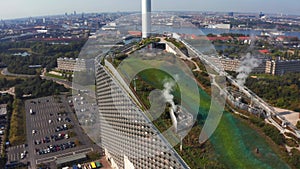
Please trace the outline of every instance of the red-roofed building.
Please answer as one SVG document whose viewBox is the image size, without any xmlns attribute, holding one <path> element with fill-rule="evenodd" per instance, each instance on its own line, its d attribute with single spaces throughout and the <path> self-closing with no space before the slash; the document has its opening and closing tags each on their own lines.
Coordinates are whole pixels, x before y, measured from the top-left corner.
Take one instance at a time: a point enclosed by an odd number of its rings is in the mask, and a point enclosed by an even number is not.
<svg viewBox="0 0 300 169">
<path fill-rule="evenodd" d="M 275 39 L 278 41 L 283 41 L 281 42 L 286 41 L 295 41 L 299 40 L 298 37 L 294 36 L 279 36 Z"/>
<path fill-rule="evenodd" d="M 208 37 L 207 36 L 208 40 L 213 41 L 219 41 L 217 40 L 224 41 L 228 41 L 234 39 L 230 36 L 222 37 L 223 36 L 219 37 Z"/>
<path fill-rule="evenodd" d="M 237 37 L 237 40 L 242 41 L 247 40 L 251 40 L 251 37 L 247 36 L 240 36 L 242 37 Z"/>
<path fill-rule="evenodd" d="M 244 42 L 242 43 L 247 44 L 245 43 L 249 44 L 251 43 L 251 37 L 247 36 L 243 36 L 235 38 L 240 42 Z"/>
<path fill-rule="evenodd" d="M 138 37 L 142 36 L 142 32 L 140 31 L 128 31 L 129 34 L 133 36 L 138 36 Z"/>
<path fill-rule="evenodd" d="M 270 53 L 268 49 L 263 49 L 258 51 L 261 53 L 264 54 L 269 54 Z"/>
</svg>

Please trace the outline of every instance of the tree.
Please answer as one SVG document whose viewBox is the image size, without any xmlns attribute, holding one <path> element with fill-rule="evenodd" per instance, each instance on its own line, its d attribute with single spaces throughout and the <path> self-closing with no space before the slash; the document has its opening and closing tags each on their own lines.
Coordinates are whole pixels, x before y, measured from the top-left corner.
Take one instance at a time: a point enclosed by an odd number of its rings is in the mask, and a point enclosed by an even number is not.
<svg viewBox="0 0 300 169">
<path fill-rule="evenodd" d="M 300 121 L 298 119 L 296 126 L 299 130 L 300 128 Z"/>
</svg>

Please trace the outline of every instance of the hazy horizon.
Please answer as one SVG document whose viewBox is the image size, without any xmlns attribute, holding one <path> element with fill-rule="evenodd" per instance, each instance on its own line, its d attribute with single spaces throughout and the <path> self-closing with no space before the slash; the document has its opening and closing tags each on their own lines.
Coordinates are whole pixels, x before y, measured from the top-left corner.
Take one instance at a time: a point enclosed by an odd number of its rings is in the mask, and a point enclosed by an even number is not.
<svg viewBox="0 0 300 169">
<path fill-rule="evenodd" d="M 83 12 L 86 13 L 119 12 L 129 12 L 140 11 L 141 0 L 112 0 L 108 1 L 100 0 L 88 0 L 84 1 L 76 0 L 53 0 L 49 1 L 27 0 L 11 0 L 9 1 L 1 2 L 0 11 L 0 19 L 12 19 L 41 16 L 60 15 L 67 13 L 69 14 L 75 11 L 79 14 Z M 223 0 L 215 0 L 203 1 L 195 0 L 183 1 L 165 0 L 160 2 L 156 0 L 152 0 L 152 11 L 201 11 L 224 12 L 236 12 L 257 13 L 262 12 L 266 13 L 279 14 L 300 15 L 300 1 L 294 0 L 288 0 L 284 2 L 280 0 L 272 0 L 272 2 L 256 0 L 231 0 L 230 3 Z"/>
</svg>

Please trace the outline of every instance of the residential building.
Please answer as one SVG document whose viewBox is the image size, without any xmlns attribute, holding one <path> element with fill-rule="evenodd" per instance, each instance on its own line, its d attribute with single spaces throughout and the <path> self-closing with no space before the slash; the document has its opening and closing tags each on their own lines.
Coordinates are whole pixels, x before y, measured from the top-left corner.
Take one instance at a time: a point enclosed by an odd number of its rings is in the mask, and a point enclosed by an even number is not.
<svg viewBox="0 0 300 169">
<path fill-rule="evenodd" d="M 296 73 L 300 72 L 300 60 L 271 60 L 266 62 L 266 68 L 265 72 L 268 74 L 277 75 L 281 75 L 287 73 Z"/>
<path fill-rule="evenodd" d="M 74 72 L 75 70 L 78 71 L 85 71 L 87 68 L 86 60 L 85 59 L 81 59 L 75 58 L 77 59 L 69 58 L 58 58 L 57 61 L 57 69 L 61 71 L 68 72 Z"/>
</svg>

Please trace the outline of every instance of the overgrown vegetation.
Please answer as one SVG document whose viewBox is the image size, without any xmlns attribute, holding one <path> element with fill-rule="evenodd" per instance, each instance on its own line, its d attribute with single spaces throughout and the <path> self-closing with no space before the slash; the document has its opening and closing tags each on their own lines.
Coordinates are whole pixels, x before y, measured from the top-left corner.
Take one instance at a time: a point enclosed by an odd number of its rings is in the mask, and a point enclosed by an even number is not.
<svg viewBox="0 0 300 169">
<path fill-rule="evenodd" d="M 13 111 L 11 116 L 10 125 L 9 136 L 9 140 L 11 145 L 20 145 L 25 143 L 26 139 L 26 125 L 25 110 L 24 101 L 23 101 L 19 99 L 15 99 L 13 103 Z"/>
<path fill-rule="evenodd" d="M 248 78 L 246 82 L 246 86 L 259 96 L 261 97 L 269 103 L 275 106 L 292 110 L 300 112 L 300 74 L 298 73 L 295 73 L 291 74 L 287 74 L 280 76 L 262 75 L 257 78 Z"/>
<path fill-rule="evenodd" d="M 285 143 L 285 139 L 283 135 L 284 134 L 281 134 L 279 130 L 275 127 L 274 126 L 269 124 L 265 124 L 262 128 L 263 132 L 272 139 L 275 143 L 279 145 L 283 145 Z"/>
<path fill-rule="evenodd" d="M 217 169 L 225 169 L 227 168 L 224 164 L 220 163 L 216 157 L 213 146 L 210 141 L 205 143 L 206 144 L 201 145 L 199 142 L 199 132 L 200 134 L 202 128 L 198 125 L 195 125 L 191 130 L 187 136 L 183 139 L 183 147 L 181 152 L 180 149 L 180 144 L 178 144 L 175 148 L 178 153 L 191 168 L 196 168 Z"/>
<path fill-rule="evenodd" d="M 188 56 L 188 50 L 186 46 L 181 42 L 177 40 L 174 38 L 166 38 L 165 40 L 172 43 L 173 44 L 186 55 Z"/>
<path fill-rule="evenodd" d="M 254 116 L 250 116 L 249 121 L 250 122 L 260 129 L 256 129 L 256 130 L 261 131 L 273 141 L 276 145 L 276 149 L 280 149 L 282 151 L 278 152 L 277 152 L 292 168 L 297 169 L 300 167 L 299 163 L 300 161 L 300 151 L 294 148 L 292 149 L 290 153 L 287 152 L 285 146 L 284 148 L 284 144 L 286 144 L 291 147 L 295 147 L 299 144 L 296 143 L 300 141 L 300 140 L 290 133 L 285 133 L 288 137 L 292 137 L 290 138 L 285 138 L 278 130 L 278 129 L 271 125 L 264 122 L 263 119 Z M 273 148 L 275 148 L 274 145 Z"/>
<path fill-rule="evenodd" d="M 291 152 L 291 158 L 290 156 L 289 161 L 294 167 L 295 165 L 295 168 L 299 169 L 300 167 L 300 151 L 296 149 L 292 149 Z"/>
<path fill-rule="evenodd" d="M 74 58 L 78 57 L 79 53 L 81 49 L 85 43 L 85 41 L 72 42 L 69 44 L 52 44 L 44 42 L 27 42 L 24 41 L 20 42 L 12 42 L 0 43 L 0 62 L 4 63 L 8 68 L 9 72 L 13 73 L 22 74 L 29 74 L 34 75 L 38 73 L 35 68 L 30 68 L 29 65 L 40 65 L 48 69 L 48 70 L 53 68 L 57 66 L 56 59 L 60 57 L 65 57 Z M 12 54 L 17 53 L 20 52 L 27 52 L 31 55 L 27 56 L 16 56 Z"/>
<path fill-rule="evenodd" d="M 300 129 L 300 121 L 297 121 L 296 127 L 299 129 Z"/>
<path fill-rule="evenodd" d="M 18 78 L 9 80 L 6 78 L 0 78 L 0 89 L 3 90 L 7 90 L 7 89 L 23 82 L 25 80 L 23 79 Z"/>
<path fill-rule="evenodd" d="M 16 98 L 21 98 L 24 96 L 22 95 L 27 95 L 31 97 L 32 98 L 48 96 L 58 94 L 61 92 L 68 92 L 68 88 L 67 90 L 64 86 L 48 80 L 42 79 L 38 76 L 31 78 L 21 81 L 23 82 L 15 86 L 15 90 Z"/>
</svg>

